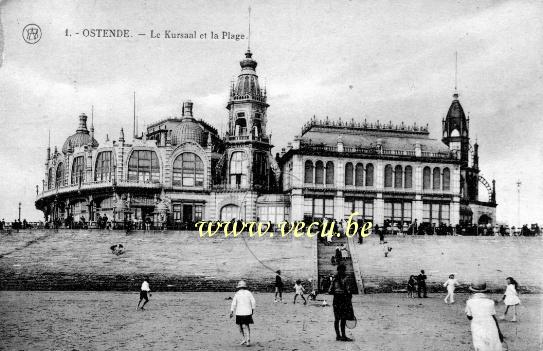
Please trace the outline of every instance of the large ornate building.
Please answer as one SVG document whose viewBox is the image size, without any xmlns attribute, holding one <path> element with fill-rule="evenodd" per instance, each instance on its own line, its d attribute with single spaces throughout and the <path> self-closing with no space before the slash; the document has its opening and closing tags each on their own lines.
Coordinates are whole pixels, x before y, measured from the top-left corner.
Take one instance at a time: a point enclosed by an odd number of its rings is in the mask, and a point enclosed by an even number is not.
<svg viewBox="0 0 543 351">
<path fill-rule="evenodd" d="M 351 121 L 311 120 L 302 128 L 301 135 L 274 157 L 270 137 L 267 133 L 267 97 L 265 89 L 261 88 L 256 73 L 257 64 L 249 49 L 240 63 L 241 70 L 236 83 L 232 85 L 226 107 L 228 111 L 228 129 L 224 135 L 201 119 L 195 118 L 192 101 L 184 101 L 181 116 L 165 119 L 149 125 L 145 133 L 130 142 L 126 140 L 122 128 L 117 140 L 106 140 L 99 144 L 94 137 L 94 125 L 87 129 L 87 116 L 81 113 L 76 133 L 67 138 L 60 152 L 47 148 L 43 188 L 36 201 L 36 207 L 44 212 L 46 220 L 82 217 L 91 222 L 105 214 L 111 219 L 150 220 L 167 223 L 173 227 L 187 227 L 199 220 L 257 219 L 264 221 L 298 220 L 310 217 L 342 219 L 355 210 L 365 219 L 381 225 L 386 221 L 409 223 L 414 221 L 438 224 L 491 223 L 495 221 L 495 190 L 478 173 L 478 145 L 470 146 L 469 124 L 456 93 L 443 124 L 442 142 L 431 138 L 427 127 Z M 486 202 L 479 201 L 478 185 L 482 181 L 489 193 Z"/>
</svg>

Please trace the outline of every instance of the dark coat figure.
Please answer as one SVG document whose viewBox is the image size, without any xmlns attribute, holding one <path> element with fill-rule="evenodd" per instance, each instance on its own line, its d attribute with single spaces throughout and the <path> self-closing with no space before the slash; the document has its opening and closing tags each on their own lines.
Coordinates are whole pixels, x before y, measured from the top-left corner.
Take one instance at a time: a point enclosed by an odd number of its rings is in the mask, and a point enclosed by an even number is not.
<svg viewBox="0 0 543 351">
<path fill-rule="evenodd" d="M 423 293 L 423 297 L 426 298 L 427 298 L 427 288 L 425 280 L 427 279 L 427 275 L 426 277 L 424 270 L 421 270 L 421 272 L 417 277 L 417 287 L 418 285 L 417 291 L 418 297 L 421 298 L 421 292 Z"/>
<path fill-rule="evenodd" d="M 337 266 L 337 274 L 335 275 L 329 292 L 334 295 L 333 300 L 334 322 L 334 327 L 336 334 L 336 340 L 341 341 L 353 341 L 345 335 L 345 331 L 346 321 L 354 319 L 354 313 L 352 303 L 352 296 L 348 280 L 346 274 L 346 269 L 345 265 L 341 264 Z"/>
<path fill-rule="evenodd" d="M 275 283 L 275 297 L 274 302 L 278 302 L 277 298 L 279 295 L 279 301 L 282 302 L 282 294 L 284 285 L 282 279 L 280 270 L 277 270 L 276 272 Z"/>
<path fill-rule="evenodd" d="M 336 248 L 335 253 L 335 258 L 336 264 L 340 264 L 342 260 L 342 256 L 340 248 Z"/>
</svg>

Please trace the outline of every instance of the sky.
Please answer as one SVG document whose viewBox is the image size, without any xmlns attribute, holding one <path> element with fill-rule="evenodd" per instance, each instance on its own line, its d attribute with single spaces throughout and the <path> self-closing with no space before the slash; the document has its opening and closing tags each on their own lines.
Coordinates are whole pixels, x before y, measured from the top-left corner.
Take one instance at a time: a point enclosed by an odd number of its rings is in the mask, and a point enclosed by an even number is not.
<svg viewBox="0 0 543 351">
<path fill-rule="evenodd" d="M 223 131 L 227 121 L 226 105 L 230 81 L 240 72 L 239 62 L 247 48 L 247 40 L 209 39 L 210 31 L 248 35 L 248 7 L 251 7 L 251 46 L 261 83 L 268 89 L 268 126 L 276 153 L 301 132 L 302 124 L 313 116 L 399 123 L 428 124 L 432 138 L 441 139 L 441 121 L 450 106 L 455 84 L 455 52 L 458 52 L 457 84 L 461 105 L 470 115 L 470 134 L 480 144 L 480 172 L 488 181 L 497 180 L 497 221 L 518 224 L 517 180 L 520 181 L 520 221 L 526 223 L 543 222 L 543 118 L 543 4 L 539 1 L 248 1 L 77 1 L 0 1 L 1 34 L 0 99 L 0 138 L 2 145 L 0 152 L 0 216 L 10 220 L 17 217 L 17 203 L 22 202 L 22 218 L 37 220 L 44 218 L 34 207 L 36 184 L 42 185 L 49 129 L 51 133 L 51 145 L 60 148 L 67 137 L 75 132 L 80 112 L 90 113 L 93 105 L 96 140 L 102 143 L 107 135 L 117 140 L 121 126 L 132 135 L 132 93 L 136 91 L 136 108 L 140 131 L 145 124 L 180 113 L 182 100 L 193 100 L 195 115 Z M 133 38 L 91 38 L 82 36 L 83 29 L 129 29 Z M 43 37 L 35 44 L 27 44 L 22 37 L 23 27 L 31 22 L 40 26 Z M 165 30 L 184 33 L 197 32 L 198 39 L 150 39 L 150 30 L 163 35 Z"/>
</svg>

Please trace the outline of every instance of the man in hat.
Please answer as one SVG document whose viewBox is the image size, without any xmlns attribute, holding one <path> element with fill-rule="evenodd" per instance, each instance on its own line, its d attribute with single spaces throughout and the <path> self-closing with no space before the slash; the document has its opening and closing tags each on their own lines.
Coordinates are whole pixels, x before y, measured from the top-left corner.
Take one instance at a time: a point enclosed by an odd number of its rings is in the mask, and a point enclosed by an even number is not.
<svg viewBox="0 0 543 351">
<path fill-rule="evenodd" d="M 282 298 L 283 284 L 281 276 L 281 271 L 279 270 L 276 271 L 275 284 L 275 298 L 274 302 L 276 303 L 278 302 L 277 298 L 279 294 L 279 302 L 282 302 Z"/>
<path fill-rule="evenodd" d="M 487 297 L 484 293 L 486 290 L 486 283 L 482 282 L 471 284 L 470 290 L 474 293 L 466 303 L 466 308 L 465 310 L 467 317 L 471 322 L 471 328 L 473 344 L 474 349 L 478 351 L 502 351 L 503 336 L 501 333 L 498 322 L 495 316 L 495 305 L 494 301 Z"/>
<path fill-rule="evenodd" d="M 426 281 L 427 277 L 424 270 L 421 270 L 421 272 L 417 277 L 417 282 L 418 290 L 417 288 L 418 298 L 421 298 L 421 292 L 423 292 L 423 297 L 425 298 L 429 297 L 427 295 L 427 290 Z"/>
</svg>

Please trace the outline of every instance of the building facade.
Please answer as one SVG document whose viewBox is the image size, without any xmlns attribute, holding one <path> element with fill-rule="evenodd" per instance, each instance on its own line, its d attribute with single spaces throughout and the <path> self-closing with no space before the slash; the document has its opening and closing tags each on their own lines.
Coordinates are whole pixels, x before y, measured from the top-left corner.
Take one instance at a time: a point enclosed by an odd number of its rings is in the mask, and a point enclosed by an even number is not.
<svg viewBox="0 0 543 351">
<path fill-rule="evenodd" d="M 465 116 L 456 94 L 443 124 L 442 142 L 431 138 L 427 127 L 349 121 L 311 120 L 303 127 L 301 135 L 274 157 L 272 151 L 271 136 L 267 133 L 268 107 L 266 90 L 260 86 L 256 70 L 257 64 L 249 49 L 240 63 L 241 69 L 236 82 L 232 84 L 227 105 L 228 128 L 224 135 L 198 117 L 191 101 L 184 101 L 180 115 L 152 123 L 141 136 L 134 136 L 130 142 L 126 140 L 122 128 L 116 141 L 108 139 L 99 144 L 94 137 L 94 126 L 87 128 L 87 115 L 81 114 L 76 132 L 67 138 L 61 150 L 47 148 L 44 179 L 41 192 L 37 196 L 36 207 L 43 211 L 46 221 L 84 220 L 94 222 L 105 215 L 112 221 L 154 222 L 177 228 L 193 228 L 193 224 L 200 220 L 256 219 L 276 223 L 310 218 L 345 219 L 351 212 L 358 211 L 361 219 L 370 220 L 380 225 L 392 222 L 406 225 L 414 222 L 449 225 L 476 223 L 491 223 L 495 221 L 495 191 L 478 173 L 478 145 L 469 146 L 469 119 Z M 487 187 L 489 194 L 487 201 L 479 201 L 478 185 L 481 181 Z"/>
</svg>

